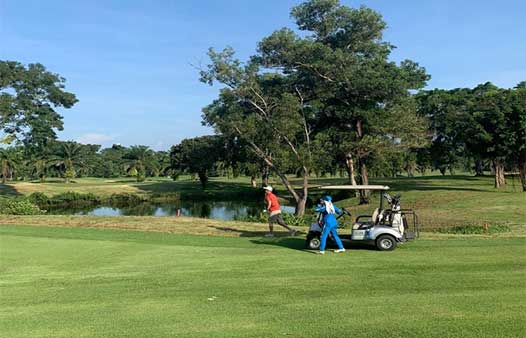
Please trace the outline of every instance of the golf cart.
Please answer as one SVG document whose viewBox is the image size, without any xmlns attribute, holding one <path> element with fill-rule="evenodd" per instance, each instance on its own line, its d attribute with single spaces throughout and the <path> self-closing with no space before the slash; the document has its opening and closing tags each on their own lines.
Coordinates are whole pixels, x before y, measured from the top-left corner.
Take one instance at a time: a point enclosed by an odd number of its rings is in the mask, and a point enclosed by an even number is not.
<svg viewBox="0 0 526 338">
<path fill-rule="evenodd" d="M 372 215 L 362 216 L 358 216 L 352 226 L 352 232 L 349 234 L 342 233 L 338 235 L 344 243 L 349 242 L 353 243 L 360 242 L 374 245 L 378 250 L 385 251 L 394 250 L 398 243 L 402 243 L 419 237 L 419 224 L 417 215 L 412 209 L 401 209 L 400 204 L 400 195 L 392 196 L 387 193 L 390 188 L 387 186 L 371 185 L 342 185 L 340 186 L 329 186 L 319 187 L 319 189 L 326 190 L 365 190 L 378 191 L 380 203 L 379 207 L 375 209 Z M 321 233 L 323 229 L 323 222 L 320 214 L 317 221 L 312 224 L 307 235 L 306 243 L 307 249 L 319 250 Z M 345 221 L 340 220 L 346 216 L 352 216 L 349 211 L 342 209 L 343 213 L 338 216 L 340 227 L 345 228 Z M 384 198 L 390 207 L 384 208 Z M 332 237 L 329 234 L 329 240 L 332 241 Z"/>
</svg>

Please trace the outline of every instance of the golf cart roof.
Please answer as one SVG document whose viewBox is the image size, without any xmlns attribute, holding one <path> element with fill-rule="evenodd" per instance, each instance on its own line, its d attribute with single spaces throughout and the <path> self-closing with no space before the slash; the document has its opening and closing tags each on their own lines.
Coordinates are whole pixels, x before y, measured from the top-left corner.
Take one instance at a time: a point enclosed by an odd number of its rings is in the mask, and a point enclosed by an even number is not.
<svg viewBox="0 0 526 338">
<path fill-rule="evenodd" d="M 388 186 L 374 185 L 334 185 L 332 186 L 322 186 L 318 187 L 319 189 L 330 190 L 379 190 L 386 191 L 390 189 L 390 187 Z"/>
</svg>

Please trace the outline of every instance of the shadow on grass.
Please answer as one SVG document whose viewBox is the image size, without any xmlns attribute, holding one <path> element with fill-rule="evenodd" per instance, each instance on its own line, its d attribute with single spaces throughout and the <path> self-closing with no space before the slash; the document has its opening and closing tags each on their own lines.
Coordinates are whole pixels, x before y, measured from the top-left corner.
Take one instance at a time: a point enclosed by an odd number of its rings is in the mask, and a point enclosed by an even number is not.
<svg viewBox="0 0 526 338">
<path fill-rule="evenodd" d="M 21 195 L 15 188 L 10 185 L 4 184 L 0 184 L 0 195 L 13 196 L 19 196 Z"/>
<path fill-rule="evenodd" d="M 224 232 L 235 233 L 239 234 L 240 237 L 262 237 L 269 232 L 267 231 L 251 231 L 238 229 L 230 227 L 210 226 L 207 227 Z M 283 237 L 288 236 L 288 232 L 276 232 L 275 234 L 279 237 Z"/>
<path fill-rule="evenodd" d="M 273 237 L 275 238 L 271 238 L 255 239 L 250 241 L 251 243 L 259 245 L 277 246 L 289 249 L 301 251 L 308 253 L 315 253 L 314 251 L 310 251 L 306 249 L 305 243 L 305 239 L 300 237 L 289 237 L 279 238 Z"/>
<path fill-rule="evenodd" d="M 249 241 L 254 244 L 261 245 L 277 246 L 290 249 L 312 254 L 317 254 L 318 250 L 310 250 L 306 248 L 306 241 L 304 237 L 289 237 L 281 238 L 268 238 L 256 239 Z M 353 242 L 342 240 L 345 248 L 349 250 L 375 250 L 374 246 L 363 243 L 357 242 Z M 331 251 L 338 248 L 330 239 L 327 243 L 327 251 Z"/>
</svg>

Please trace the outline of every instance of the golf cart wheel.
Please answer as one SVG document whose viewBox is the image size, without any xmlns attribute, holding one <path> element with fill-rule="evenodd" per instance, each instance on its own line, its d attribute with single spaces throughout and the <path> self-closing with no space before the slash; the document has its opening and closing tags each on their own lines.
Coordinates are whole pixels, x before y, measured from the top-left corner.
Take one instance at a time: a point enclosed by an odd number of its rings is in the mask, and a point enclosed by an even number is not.
<svg viewBox="0 0 526 338">
<path fill-rule="evenodd" d="M 308 249 L 313 250 L 317 250 L 320 248 L 321 242 L 320 237 L 316 236 L 308 236 L 307 238 L 306 245 Z"/>
<path fill-rule="evenodd" d="M 383 251 L 391 251 L 395 249 L 397 244 L 395 238 L 389 235 L 382 235 L 376 239 L 376 246 L 378 250 Z"/>
</svg>

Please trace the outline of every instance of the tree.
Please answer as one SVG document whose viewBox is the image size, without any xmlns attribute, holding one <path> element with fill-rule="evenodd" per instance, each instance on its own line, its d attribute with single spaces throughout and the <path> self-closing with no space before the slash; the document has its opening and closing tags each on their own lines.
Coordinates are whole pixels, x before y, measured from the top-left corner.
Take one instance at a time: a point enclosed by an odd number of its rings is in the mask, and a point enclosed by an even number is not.
<svg viewBox="0 0 526 338">
<path fill-rule="evenodd" d="M 519 172 L 523 192 L 526 192 L 526 82 L 521 82 L 512 90 L 508 91 L 508 96 L 509 108 L 506 121 L 507 121 L 507 127 L 506 129 L 512 133 L 513 137 L 510 143 L 510 158 L 512 162 L 514 162 Z"/>
<path fill-rule="evenodd" d="M 99 177 L 121 177 L 127 174 L 126 170 L 129 165 L 129 161 L 123 158 L 128 150 L 126 147 L 116 144 L 109 148 L 102 149 L 98 157 L 98 161 L 94 168 L 94 174 Z"/>
<path fill-rule="evenodd" d="M 4 149 L 0 148 L 0 175 L 2 184 L 5 184 L 9 180 L 13 178 L 15 171 L 20 164 L 20 158 L 19 154 L 15 148 L 8 148 Z"/>
<path fill-rule="evenodd" d="M 90 161 L 101 146 L 95 145 L 85 145 L 71 141 L 65 142 L 53 142 L 56 150 L 54 156 L 51 161 L 55 167 L 58 167 L 62 173 L 65 183 L 69 183 L 71 179 L 75 178 L 80 173 L 87 170 L 90 166 Z"/>
<path fill-rule="evenodd" d="M 124 156 L 124 159 L 127 160 L 127 170 L 130 176 L 136 177 L 137 182 L 143 182 L 146 178 L 146 169 L 152 169 L 155 167 L 155 163 L 154 152 L 146 146 L 131 146 Z"/>
<path fill-rule="evenodd" d="M 275 73 L 261 73 L 258 65 L 252 61 L 245 64 L 234 58 L 234 52 L 230 47 L 220 53 L 210 50 L 211 65 L 201 72 L 201 80 L 211 85 L 216 81 L 226 86 L 220 92 L 219 98 L 203 110 L 204 123 L 211 126 L 218 132 L 231 139 L 240 138 L 270 168 L 276 173 L 296 202 L 296 215 L 303 216 L 308 196 L 308 182 L 312 161 L 311 156 L 312 126 L 314 111 L 307 106 L 303 89 L 294 78 Z M 291 169 L 302 177 L 302 188 L 300 193 L 296 191 L 286 175 Z"/>
<path fill-rule="evenodd" d="M 379 14 L 365 7 L 355 9 L 340 5 L 338 0 L 311 0 L 293 8 L 292 15 L 299 29 L 311 33 L 306 36 L 297 34 L 293 31 L 285 28 L 275 32 L 260 43 L 258 60 L 266 67 L 278 69 L 285 74 L 294 75 L 325 107 L 320 118 L 352 135 L 349 146 L 347 158 L 355 158 L 357 163 L 359 184 L 368 184 L 367 161 L 372 155 L 388 146 L 397 146 L 414 147 L 413 141 L 422 139 L 424 122 L 416 116 L 414 104 L 409 101 L 410 91 L 422 88 L 429 77 L 417 63 L 409 60 L 402 61 L 399 65 L 388 60 L 389 55 L 394 46 L 382 41 L 382 33 L 386 25 Z M 362 203 L 368 203 L 368 192 L 362 191 L 360 195 Z"/>
<path fill-rule="evenodd" d="M 56 130 L 63 130 L 62 116 L 54 110 L 59 107 L 70 108 L 77 102 L 75 95 L 64 90 L 65 79 L 56 74 L 49 72 L 41 63 L 30 64 L 26 67 L 19 62 L 11 61 L 0 61 L 0 130 L 14 139 L 21 140 L 27 145 L 38 147 L 45 145 L 47 141 L 56 138 Z"/>
<path fill-rule="evenodd" d="M 172 170 L 176 173 L 186 172 L 199 175 L 198 176 L 204 190 L 208 182 L 210 172 L 215 169 L 216 163 L 224 157 L 225 147 L 224 139 L 219 136 L 203 136 L 190 139 L 185 139 L 179 144 L 172 147 L 170 154 Z"/>
</svg>

